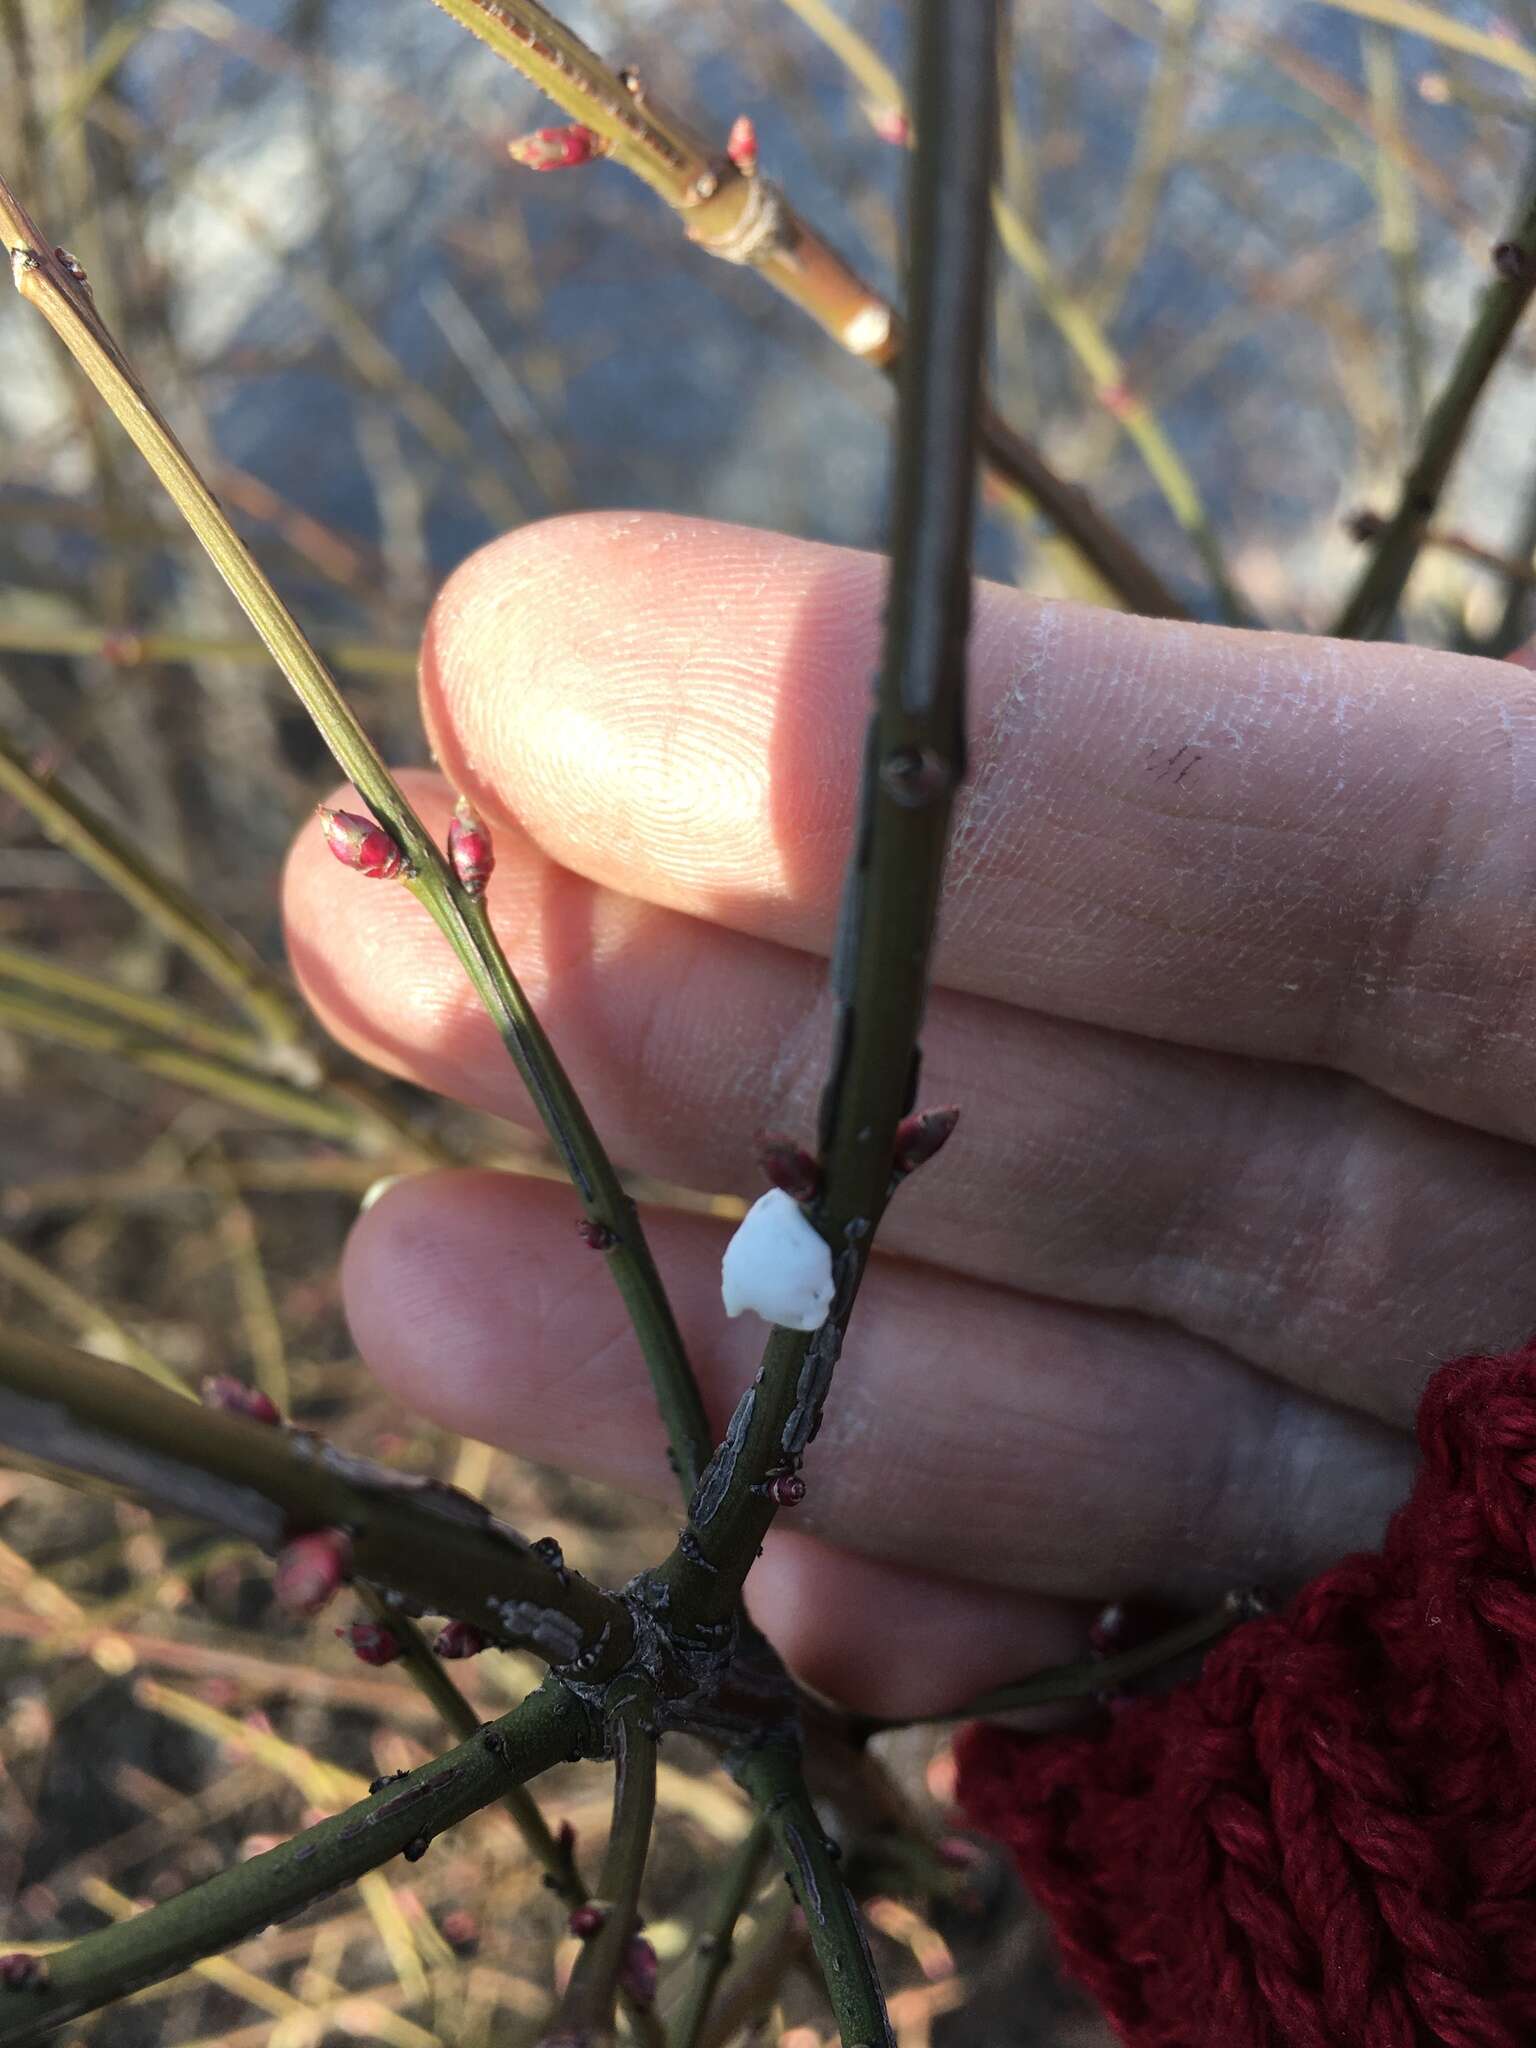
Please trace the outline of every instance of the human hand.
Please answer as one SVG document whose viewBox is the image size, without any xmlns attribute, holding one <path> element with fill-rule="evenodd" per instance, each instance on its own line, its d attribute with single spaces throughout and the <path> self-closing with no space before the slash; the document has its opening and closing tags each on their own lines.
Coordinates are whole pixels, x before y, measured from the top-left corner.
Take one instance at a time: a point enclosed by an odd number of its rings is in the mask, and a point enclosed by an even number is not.
<svg viewBox="0 0 1536 2048">
<path fill-rule="evenodd" d="M 1377 1535 L 1412 1471 L 1408 1423 L 1429 1370 L 1459 1350 L 1503 1348 L 1536 1326 L 1536 923 L 1530 886 L 1536 683 L 1516 667 L 1427 652 L 1154 623 L 982 588 L 972 646 L 972 774 L 957 820 L 919 1100 L 962 1106 L 956 1136 L 893 1200 L 796 1510 L 781 1517 L 747 1591 L 754 1614 L 805 1679 L 857 1706 L 892 1715 L 933 1710 L 1082 1651 L 1083 1603 L 1139 1595 L 1194 1602 L 1252 1581 L 1280 1588 Z M 884 572 L 879 559 L 708 523 L 593 514 L 524 530 L 473 557 L 438 599 L 423 653 L 424 710 L 445 775 L 413 774 L 407 789 L 440 837 L 460 788 L 496 830 L 495 926 L 614 1157 L 663 1178 L 755 1196 L 754 1132 L 813 1133 L 831 1023 L 825 968 L 853 813 Z M 399 1183 L 357 1222 L 343 1268 L 349 1317 L 369 1366 L 408 1403 L 467 1433 L 664 1499 L 675 1487 L 626 1313 L 574 1234 L 571 1196 L 548 1183 L 459 1171 Z M 284 889 L 292 962 L 326 1027 L 377 1065 L 527 1125 L 534 1117 L 498 1040 L 436 929 L 395 891 L 359 886 L 306 830 L 291 855 Z M 646 1225 L 717 1427 L 759 1362 L 764 1326 L 724 1320 L 718 1279 L 725 1227 L 669 1211 Z"/>
</svg>

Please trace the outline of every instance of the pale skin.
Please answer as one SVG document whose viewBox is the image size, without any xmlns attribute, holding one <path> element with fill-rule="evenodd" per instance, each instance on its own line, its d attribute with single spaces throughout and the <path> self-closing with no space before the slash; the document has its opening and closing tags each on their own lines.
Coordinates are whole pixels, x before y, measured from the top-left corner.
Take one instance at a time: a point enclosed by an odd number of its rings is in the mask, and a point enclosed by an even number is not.
<svg viewBox="0 0 1536 2048">
<path fill-rule="evenodd" d="M 1136 1594 L 1195 1604 L 1254 1581 L 1282 1589 L 1378 1534 L 1413 1475 L 1412 1412 L 1433 1365 L 1467 1350 L 1507 1348 L 1536 1328 L 1536 679 L 1522 669 L 1438 653 L 1154 623 L 983 588 L 973 643 L 973 776 L 959 815 L 919 1101 L 963 1107 L 951 1145 L 896 1196 L 797 1507 L 783 1516 L 749 1588 L 755 1614 L 808 1681 L 866 1710 L 923 1713 L 1079 1652 L 1092 1606 Z M 441 837 L 460 788 L 495 828 L 498 866 L 489 897 L 502 939 L 615 1157 L 673 1181 L 755 1197 L 754 1134 L 765 1126 L 811 1138 L 828 1042 L 825 964 L 850 826 L 884 570 L 876 558 L 723 526 L 638 515 L 586 515 L 524 530 L 475 556 L 445 586 L 425 639 L 423 705 L 442 772 L 411 775 L 410 792 Z M 458 1172 L 405 1181 L 358 1220 L 344 1264 L 349 1315 L 364 1359 L 403 1401 L 475 1436 L 666 1500 L 674 1491 L 643 1368 L 618 1298 L 576 1235 L 570 1194 L 548 1183 Z M 293 964 L 326 1027 L 376 1064 L 522 1124 L 534 1119 L 501 1047 L 436 930 L 400 890 L 347 873 L 307 829 L 290 857 L 284 894 Z M 659 1211 L 646 1223 L 717 1426 L 758 1363 L 764 1326 L 723 1317 L 718 1265 L 728 1225 Z"/>
</svg>

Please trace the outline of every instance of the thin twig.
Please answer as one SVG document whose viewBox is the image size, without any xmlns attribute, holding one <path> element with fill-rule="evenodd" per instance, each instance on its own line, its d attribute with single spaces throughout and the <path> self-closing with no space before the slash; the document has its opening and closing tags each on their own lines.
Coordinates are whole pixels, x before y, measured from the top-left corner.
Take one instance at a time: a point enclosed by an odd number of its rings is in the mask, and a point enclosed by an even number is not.
<svg viewBox="0 0 1536 2048">
<path fill-rule="evenodd" d="M 710 1435 L 703 1405 L 633 1202 L 625 1191 L 572 1085 L 512 972 L 481 899 L 459 882 L 299 626 L 236 533 L 99 317 L 87 284 L 47 242 L 8 187 L 0 179 L 0 227 L 9 246 L 18 290 L 49 322 L 150 464 L 301 700 L 334 757 L 403 854 L 405 883 L 442 930 L 495 1024 L 605 1249 L 606 1262 L 635 1325 L 685 1494 L 692 1487 L 709 1453 Z"/>
<path fill-rule="evenodd" d="M 156 664 L 193 664 L 208 661 L 223 661 L 267 668 L 271 656 L 260 641 L 253 639 L 224 639 L 156 629 L 122 631 L 93 626 L 63 626 L 43 621 L 0 621 L 0 652 L 100 659 L 123 669 Z M 361 675 L 373 675 L 407 682 L 414 678 L 418 666 L 416 653 L 368 641 L 329 640 L 316 643 L 332 667 Z"/>
<path fill-rule="evenodd" d="M 1230 581 L 1219 541 L 1195 481 L 1150 404 L 1130 386 L 1125 365 L 1089 300 L 1073 295 L 1061 279 L 1043 242 L 1007 195 L 1019 186 L 1017 127 L 1011 108 L 1004 102 L 1001 125 L 1003 172 L 992 199 L 1000 246 L 1036 289 L 1041 308 L 1083 370 L 1092 397 L 1134 445 L 1168 508 L 1189 537 L 1205 567 L 1220 614 L 1231 623 L 1247 620 L 1247 608 Z M 870 44 L 823 0 L 784 0 L 838 58 L 867 93 L 870 112 L 906 115 L 906 98 L 897 79 Z M 1008 431 L 983 407 L 982 444 L 990 455 L 997 433 Z"/>
<path fill-rule="evenodd" d="M 655 1703 L 647 1687 L 627 1683 L 607 1712 L 615 1771 L 611 1826 L 595 1899 L 602 1923 L 585 1937 L 554 2019 L 546 2030 L 546 2041 L 597 2043 L 611 2038 L 621 1975 L 638 1929 L 638 1901 L 652 1832 L 656 1794 L 657 1741 L 654 1724 Z"/>
<path fill-rule="evenodd" d="M 713 1906 L 697 1939 L 695 1973 L 671 2029 L 672 2048 L 700 2048 L 719 1985 L 732 1960 L 735 1929 L 759 1881 L 771 1841 L 768 1822 L 760 1817 L 712 1884 Z"/>
<path fill-rule="evenodd" d="M 375 1588 L 359 1587 L 362 1600 L 379 1625 L 389 1631 L 400 1645 L 402 1668 L 440 1716 L 449 1733 L 461 1742 L 469 1740 L 481 1726 L 480 1718 L 456 1686 L 419 1627 L 410 1618 L 397 1611 Z M 572 1907 L 585 1903 L 588 1895 L 577 1870 L 570 1836 L 552 1833 L 534 1797 L 521 1785 L 513 1785 L 504 1792 L 501 1802 L 530 1851 L 542 1867 L 555 1894 Z"/>
<path fill-rule="evenodd" d="M 244 1011 L 273 1048 L 283 1049 L 271 1064 L 290 1078 L 313 1079 L 314 1059 L 303 1046 L 308 1021 L 296 998 L 247 943 L 212 914 L 95 809 L 51 776 L 30 766 L 20 747 L 0 732 L 0 788 L 32 815 L 50 839 L 83 863 L 185 953 Z"/>
<path fill-rule="evenodd" d="M 746 175 L 653 96 L 632 70 L 621 77 L 536 0 L 436 0 L 439 6 L 605 142 L 613 159 L 646 183 L 679 215 L 690 238 L 715 257 L 752 266 L 778 293 L 811 317 L 848 352 L 895 376 L 909 343 L 894 309 L 859 276 L 767 178 Z M 1128 537 L 1105 517 L 1082 489 L 1058 476 L 1038 451 L 987 407 L 976 418 L 983 456 L 1000 485 L 1024 493 L 1124 605 L 1146 614 L 1183 618 L 1187 611 Z"/>
<path fill-rule="evenodd" d="M 1340 638 L 1373 638 L 1388 630 L 1451 471 L 1463 445 L 1479 402 L 1536 288 L 1536 159 L 1533 155 L 1519 205 L 1507 233 L 1494 252 L 1495 273 L 1451 371 L 1424 424 L 1416 456 L 1405 477 L 1397 507 L 1385 524 L 1368 562 L 1345 603 L 1332 630 Z"/>
<path fill-rule="evenodd" d="M 0 983 L 0 1027 L 38 1040 L 106 1056 L 293 1129 L 344 1143 L 372 1157 L 396 1148 L 412 1164 L 444 1164 L 451 1158 L 431 1137 L 417 1131 L 404 1115 L 381 1108 L 376 1091 L 365 1082 L 329 1081 L 315 1088 L 300 1087 L 256 1068 L 244 1067 L 155 1038 L 108 1015 L 69 1008 L 60 1002 Z"/>
<path fill-rule="evenodd" d="M 342 1451 L 304 1430 L 268 1426 L 188 1403 L 115 1363 L 13 1331 L 0 1331 L 0 1440 L 11 1457 L 78 1485 L 82 1479 L 214 1524 L 275 1553 L 297 1533 L 324 1528 L 347 1532 L 352 1573 L 424 1611 L 465 1619 L 507 1647 L 528 1649 L 553 1665 L 567 1664 L 595 1645 L 595 1675 L 611 1674 L 624 1662 L 633 1634 L 625 1607 L 576 1573 L 552 1563 L 470 1497 L 443 1483 L 394 1472 Z"/>
<path fill-rule="evenodd" d="M 734 1763 L 734 1773 L 767 1821 L 803 1913 L 845 2048 L 893 2048 L 895 2044 L 858 1910 L 842 1877 L 835 1852 L 823 1830 L 801 1775 L 797 1752 L 773 1742 L 748 1752 Z M 946 0 L 952 10 L 970 0 Z"/>
<path fill-rule="evenodd" d="M 460 1822 L 496 1799 L 511 1782 L 522 1784 L 562 1759 L 586 1735 L 587 1713 L 564 1687 L 551 1679 L 511 1712 L 445 1755 L 331 1819 L 129 1920 L 94 1932 L 49 1956 L 42 1985 L 0 1994 L 0 2043 L 5 2048 L 29 2048 L 60 2026 L 234 1945 Z"/>
<path fill-rule="evenodd" d="M 1233 1594 L 1211 1609 L 1138 1646 L 1115 1655 L 1051 1667 L 972 1698 L 962 1706 L 918 1717 L 916 1721 L 859 1721 L 858 1726 L 868 1734 L 886 1728 L 969 1719 L 1108 1694 L 1217 1641 L 1260 1611 L 1253 1594 Z"/>
</svg>

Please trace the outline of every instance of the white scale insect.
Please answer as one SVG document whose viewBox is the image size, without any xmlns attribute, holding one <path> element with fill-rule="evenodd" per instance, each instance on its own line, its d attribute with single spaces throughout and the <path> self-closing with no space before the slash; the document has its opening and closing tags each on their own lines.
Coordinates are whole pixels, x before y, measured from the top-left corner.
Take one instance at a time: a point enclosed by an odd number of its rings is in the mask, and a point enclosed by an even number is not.
<svg viewBox="0 0 1536 2048">
<path fill-rule="evenodd" d="M 788 1194 L 775 1188 L 762 1196 L 749 1210 L 729 1242 L 722 1259 L 722 1294 L 727 1314 L 733 1318 L 749 1310 L 771 1324 L 803 1332 L 814 1332 L 825 1322 L 834 1298 L 831 1249 Z"/>
</svg>

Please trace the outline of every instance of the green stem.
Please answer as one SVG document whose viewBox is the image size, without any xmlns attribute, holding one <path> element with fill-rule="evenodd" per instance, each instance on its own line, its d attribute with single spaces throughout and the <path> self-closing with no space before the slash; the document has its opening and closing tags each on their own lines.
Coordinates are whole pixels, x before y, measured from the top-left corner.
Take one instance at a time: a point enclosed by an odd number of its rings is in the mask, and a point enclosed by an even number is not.
<svg viewBox="0 0 1536 2048">
<path fill-rule="evenodd" d="M 588 1734 L 586 1712 L 566 1689 L 550 1679 L 518 1707 L 452 1751 L 314 1828 L 130 1919 L 99 1930 L 48 1956 L 44 1987 L 0 1993 L 0 2048 L 29 2048 L 65 2024 L 245 1940 L 339 1886 L 351 1883 L 418 1841 L 429 1840 L 558 1762 Z"/>
<path fill-rule="evenodd" d="M 802 1778 L 796 1751 L 774 1742 L 745 1753 L 733 1763 L 733 1774 L 757 1805 L 770 1830 L 805 1920 L 845 2048 L 894 2048 L 895 2043 L 860 1916 L 839 1869 L 836 1855 L 824 1832 Z"/>
<path fill-rule="evenodd" d="M 1110 1656 L 1051 1667 L 973 1698 L 961 1707 L 917 1718 L 919 1723 L 936 1723 L 995 1715 L 1109 1693 L 1215 1642 L 1260 1611 L 1251 1595 L 1231 1594 L 1217 1606 L 1132 1649 Z M 904 1721 L 859 1722 L 865 1732 L 918 1723 Z"/>
<path fill-rule="evenodd" d="M 1509 250 L 1504 269 L 1486 288 L 1477 314 L 1445 384 L 1425 420 L 1416 456 L 1404 479 L 1399 498 L 1332 630 L 1338 638 L 1375 638 L 1387 632 L 1485 388 L 1510 341 L 1536 287 L 1536 160 L 1533 156 L 1520 202 L 1500 248 Z"/>
<path fill-rule="evenodd" d="M 611 2038 L 620 1977 L 630 1943 L 639 1929 L 639 1891 L 647 1859 L 655 1811 L 657 1760 L 654 1699 L 648 1687 L 626 1681 L 618 1703 L 608 1708 L 606 1716 L 613 1747 L 615 1774 L 611 1828 L 595 1897 L 605 1913 L 600 1929 L 585 1939 L 555 2017 L 545 2035 L 594 2042 Z"/>
<path fill-rule="evenodd" d="M 462 888 L 313 648 L 239 537 L 97 315 L 89 290 L 59 258 L 0 179 L 0 225 L 12 250 L 17 289 L 42 312 L 145 457 L 301 700 L 334 757 L 405 854 L 407 884 L 449 939 L 499 1029 L 552 1140 L 566 1162 L 589 1220 L 616 1238 L 608 1263 L 628 1307 L 640 1306 L 636 1333 L 655 1385 L 685 1495 L 708 1456 L 710 1438 L 703 1406 L 638 1219 L 508 965 L 483 904 Z"/>
<path fill-rule="evenodd" d="M 965 772 L 966 647 L 970 616 L 976 425 L 987 309 L 988 205 L 993 160 L 995 10 L 988 0 L 944 8 L 928 0 L 918 10 L 918 123 L 911 189 L 912 334 L 898 410 L 893 545 L 882 662 L 865 751 L 863 789 L 831 972 L 835 1009 L 834 1048 L 821 1111 L 822 1192 L 808 1213 L 831 1247 L 837 1291 L 830 1316 L 813 1336 L 774 1328 L 757 1384 L 750 1388 L 690 1507 L 690 1527 L 660 1571 L 677 1622 L 707 1630 L 726 1624 L 774 1512 L 766 1484 L 774 1470 L 797 1466 L 814 1432 L 878 1222 L 889 1197 L 896 1126 L 912 1104 L 934 926 L 954 796 Z"/>
<path fill-rule="evenodd" d="M 363 1603 L 381 1626 L 387 1629 L 402 1646 L 402 1667 L 439 1715 L 448 1731 L 462 1743 L 471 1739 L 482 1725 L 478 1716 L 448 1674 L 423 1633 L 410 1618 L 396 1611 L 375 1588 L 364 1586 L 359 1589 Z M 577 1870 L 569 1839 L 556 1838 L 533 1796 L 519 1783 L 506 1789 L 500 1801 L 531 1853 L 544 1869 L 557 1896 L 573 1907 L 584 1903 L 588 1895 Z"/>
<path fill-rule="evenodd" d="M 553 1565 L 476 1501 L 450 1486 L 377 1467 L 299 1429 L 267 1426 L 186 1402 L 116 1364 L 22 1334 L 0 1330 L 0 1440 L 10 1457 L 66 1481 L 130 1494 L 231 1531 L 274 1554 L 297 1533 L 322 1528 L 344 1529 L 351 1541 L 351 1572 L 421 1610 L 468 1620 L 495 1640 L 560 1666 L 593 1649 L 595 1676 L 612 1675 L 627 1658 L 633 1631 L 624 1605 L 573 1572 Z"/>
<path fill-rule="evenodd" d="M 770 1847 L 771 1833 L 767 1821 L 760 1816 L 713 1883 L 714 1904 L 696 1945 L 697 1963 L 693 1979 L 671 2029 L 672 2048 L 700 2048 L 717 1990 L 732 1960 L 735 1929 L 757 1885 Z"/>
</svg>

